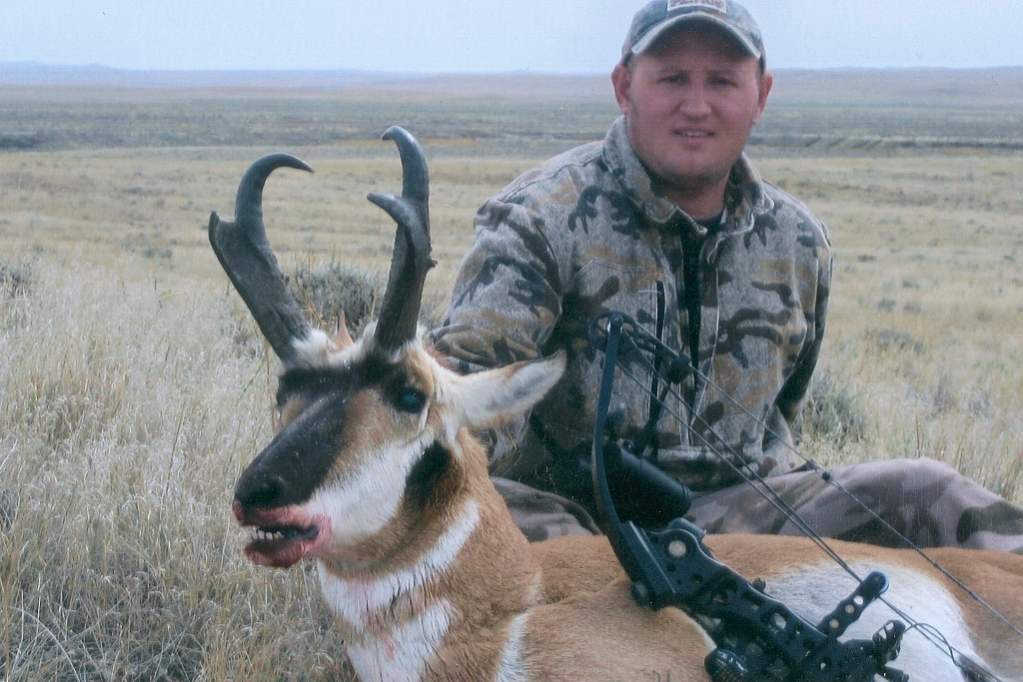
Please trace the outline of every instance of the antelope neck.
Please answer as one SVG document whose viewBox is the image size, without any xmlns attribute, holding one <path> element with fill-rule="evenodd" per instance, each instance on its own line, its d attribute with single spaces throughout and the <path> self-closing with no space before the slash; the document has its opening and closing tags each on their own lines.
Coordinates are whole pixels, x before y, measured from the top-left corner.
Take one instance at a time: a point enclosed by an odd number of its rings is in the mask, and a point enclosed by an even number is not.
<svg viewBox="0 0 1023 682">
<path fill-rule="evenodd" d="M 480 632 L 490 632 L 493 638 L 485 648 L 494 654 L 475 661 L 473 665 L 496 669 L 513 619 L 538 600 L 539 573 L 529 554 L 524 537 L 516 530 L 493 485 L 476 485 L 467 480 L 464 495 L 448 509 L 441 531 L 413 562 L 387 573 L 361 576 L 339 575 L 325 562 L 319 563 L 319 577 L 323 595 L 335 616 L 350 659 L 361 679 L 386 680 L 412 680 L 439 673 L 442 678 L 469 672 L 447 668 L 461 656 L 446 657 L 443 651 L 461 648 L 470 639 L 479 642 Z M 476 594 L 465 588 L 481 581 L 502 585 L 505 589 Z"/>
<path fill-rule="evenodd" d="M 392 607 L 401 600 L 417 600 L 424 597 L 420 593 L 437 582 L 453 565 L 462 549 L 478 525 L 480 516 L 479 506 L 474 500 L 468 499 L 449 526 L 414 564 L 386 574 L 362 577 L 338 576 L 325 561 L 319 563 L 319 572 L 321 587 L 328 604 L 338 618 L 350 627 L 352 635 L 360 633 L 399 615 Z"/>
</svg>

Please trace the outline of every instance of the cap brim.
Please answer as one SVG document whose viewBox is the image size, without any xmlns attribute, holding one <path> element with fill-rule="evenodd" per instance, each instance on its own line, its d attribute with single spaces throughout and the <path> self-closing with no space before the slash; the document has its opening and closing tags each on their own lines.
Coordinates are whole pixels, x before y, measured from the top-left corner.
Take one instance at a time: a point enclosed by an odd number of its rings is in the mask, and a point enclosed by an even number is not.
<svg viewBox="0 0 1023 682">
<path fill-rule="evenodd" d="M 754 58 L 760 59 L 762 55 L 760 50 L 744 35 L 719 17 L 703 12 L 693 12 L 668 19 L 651 29 L 638 41 L 632 47 L 631 52 L 634 56 L 644 52 L 669 30 L 685 23 L 700 22 L 715 24 L 732 37 Z"/>
</svg>

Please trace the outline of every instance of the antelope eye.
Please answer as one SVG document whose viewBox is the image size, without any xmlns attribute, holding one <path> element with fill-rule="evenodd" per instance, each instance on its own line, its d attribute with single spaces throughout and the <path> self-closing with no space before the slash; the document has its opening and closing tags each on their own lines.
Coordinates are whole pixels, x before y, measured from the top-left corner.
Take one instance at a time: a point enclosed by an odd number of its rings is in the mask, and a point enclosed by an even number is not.
<svg viewBox="0 0 1023 682">
<path fill-rule="evenodd" d="M 288 371 L 280 377 L 276 396 L 278 409 L 283 408 L 290 399 L 297 396 L 304 396 L 308 398 L 317 397 L 329 391 L 339 383 L 337 378 L 333 373 L 317 370 L 297 369 Z"/>
<path fill-rule="evenodd" d="M 417 413 L 421 411 L 425 405 L 426 401 L 426 396 L 420 391 L 412 387 L 404 387 L 398 393 L 396 402 L 398 409 L 411 413 Z"/>
</svg>

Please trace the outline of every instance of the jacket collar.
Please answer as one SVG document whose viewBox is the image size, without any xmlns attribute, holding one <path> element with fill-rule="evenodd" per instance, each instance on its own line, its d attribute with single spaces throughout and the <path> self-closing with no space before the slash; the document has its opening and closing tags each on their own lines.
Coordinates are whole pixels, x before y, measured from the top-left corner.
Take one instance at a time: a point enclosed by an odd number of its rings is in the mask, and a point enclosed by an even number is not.
<svg viewBox="0 0 1023 682">
<path fill-rule="evenodd" d="M 659 180 L 651 175 L 636 155 L 629 141 L 625 117 L 621 116 L 611 126 L 605 138 L 603 149 L 603 158 L 611 172 L 619 181 L 627 196 L 649 223 L 663 226 L 681 219 L 702 235 L 707 231 L 666 197 Z M 774 204 L 764 190 L 761 177 L 744 153 L 733 166 L 726 191 L 725 213 L 719 229 L 720 234 L 738 234 L 752 230 L 757 215 L 770 211 Z"/>
</svg>

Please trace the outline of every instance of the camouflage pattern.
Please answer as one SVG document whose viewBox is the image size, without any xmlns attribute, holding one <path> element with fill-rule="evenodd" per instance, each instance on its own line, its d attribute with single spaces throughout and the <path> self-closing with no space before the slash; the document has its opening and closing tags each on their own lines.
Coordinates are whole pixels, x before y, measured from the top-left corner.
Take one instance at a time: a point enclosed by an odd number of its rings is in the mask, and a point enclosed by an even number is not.
<svg viewBox="0 0 1023 682">
<path fill-rule="evenodd" d="M 833 479 L 863 502 L 900 533 L 920 547 L 940 547 L 944 546 L 1011 551 L 1023 554 L 1023 511 L 963 476 L 947 465 L 930 459 L 907 460 L 900 459 L 841 466 L 831 471 Z M 892 547 L 904 546 L 903 541 L 841 491 L 825 482 L 818 473 L 800 471 L 769 479 L 770 486 L 817 532 L 828 537 Z M 786 517 L 749 486 L 736 486 L 701 496 L 688 516 L 697 524 L 711 532 L 749 532 L 796 535 L 801 533 Z"/>
<path fill-rule="evenodd" d="M 570 535 L 585 535 L 600 534 L 600 529 L 588 511 L 580 505 L 554 493 L 539 490 L 515 481 L 499 477 L 492 477 L 493 484 L 505 499 L 514 521 L 530 542 L 535 542 Z"/>
<path fill-rule="evenodd" d="M 495 198 L 484 204 L 477 215 L 475 243 L 462 263 L 445 323 L 433 333 L 435 346 L 468 372 L 546 355 L 564 347 L 570 353 L 566 376 L 529 417 L 493 435 L 493 473 L 545 490 L 554 490 L 584 505 L 591 504 L 590 480 L 579 463 L 589 455 L 602 356 L 587 346 L 589 320 L 613 309 L 630 315 L 669 346 L 681 349 L 690 332 L 684 297 L 682 232 L 707 233 L 669 199 L 636 157 L 628 141 L 624 118 L 614 122 L 604 141 L 578 147 L 521 176 Z M 691 411 L 680 397 L 670 398 L 658 425 L 658 465 L 696 491 L 716 490 L 738 481 L 736 474 L 711 453 L 708 444 L 752 464 L 764 476 L 785 473 L 798 463 L 779 441 L 792 442 L 790 427 L 804 399 L 822 339 L 831 273 L 831 255 L 826 228 L 797 200 L 761 180 L 745 156 L 732 168 L 722 226 L 707 236 L 702 247 L 700 369 L 743 406 L 736 407 L 718 391 L 688 377 L 685 393 L 694 397 Z M 624 357 L 630 373 L 644 378 L 641 386 L 619 373 L 612 410 L 623 412 L 627 423 L 641 427 L 649 416 L 651 377 L 639 357 Z M 769 423 L 778 439 L 766 432 L 762 421 Z"/>
<path fill-rule="evenodd" d="M 651 0 L 635 14 L 622 48 L 622 62 L 626 61 L 631 55 L 642 53 L 671 30 L 684 23 L 697 22 L 714 25 L 730 34 L 742 47 L 758 60 L 763 58 L 765 53 L 761 31 L 749 11 L 735 0 Z"/>
<path fill-rule="evenodd" d="M 1023 555 L 1023 510 L 966 478 L 947 465 L 928 459 L 871 462 L 838 467 L 831 471 L 833 480 L 857 497 L 912 543 L 923 548 L 944 546 L 1009 551 Z M 770 478 L 769 485 L 818 535 L 891 547 L 905 547 L 905 542 L 849 497 L 823 480 L 818 472 L 798 471 Z M 744 533 L 801 535 L 801 531 L 780 511 L 749 485 L 741 484 L 697 496 L 687 518 L 712 533 Z M 558 497 L 537 493 L 534 497 L 524 485 L 511 490 L 498 486 L 513 510 L 515 520 L 531 540 L 593 532 L 593 520 L 573 505 L 558 506 Z"/>
<path fill-rule="evenodd" d="M 605 311 L 622 310 L 675 349 L 689 337 L 682 268 L 681 231 L 705 231 L 668 200 L 628 144 L 624 120 L 619 118 L 603 141 L 579 147 L 520 177 L 478 211 L 476 242 L 462 263 L 446 322 L 433 333 L 434 344 L 465 372 L 535 358 L 565 347 L 571 355 L 565 378 L 530 416 L 492 434 L 492 473 L 517 522 L 531 540 L 598 531 L 593 519 L 591 481 L 582 464 L 589 456 L 601 357 L 586 344 L 588 321 Z M 702 280 L 701 370 L 743 405 L 738 408 L 714 389 L 688 381 L 686 392 L 695 397 L 693 411 L 674 398 L 658 424 L 658 464 L 699 493 L 690 517 L 713 532 L 793 533 L 792 524 L 710 453 L 707 442 L 752 464 L 824 536 L 895 545 L 887 530 L 812 472 L 801 471 L 783 442 L 792 443 L 792 429 L 815 365 L 823 333 L 832 270 L 827 230 L 798 201 L 761 180 L 745 156 L 733 168 L 722 228 L 707 237 L 701 252 Z M 840 466 L 833 475 L 914 542 L 923 546 L 946 545 L 1022 551 L 1023 511 L 931 459 Z M 619 371 L 612 411 L 622 411 L 629 424 L 644 425 L 650 412 L 650 384 L 636 385 Z M 638 358 L 624 358 L 631 372 L 647 378 Z"/>
</svg>

